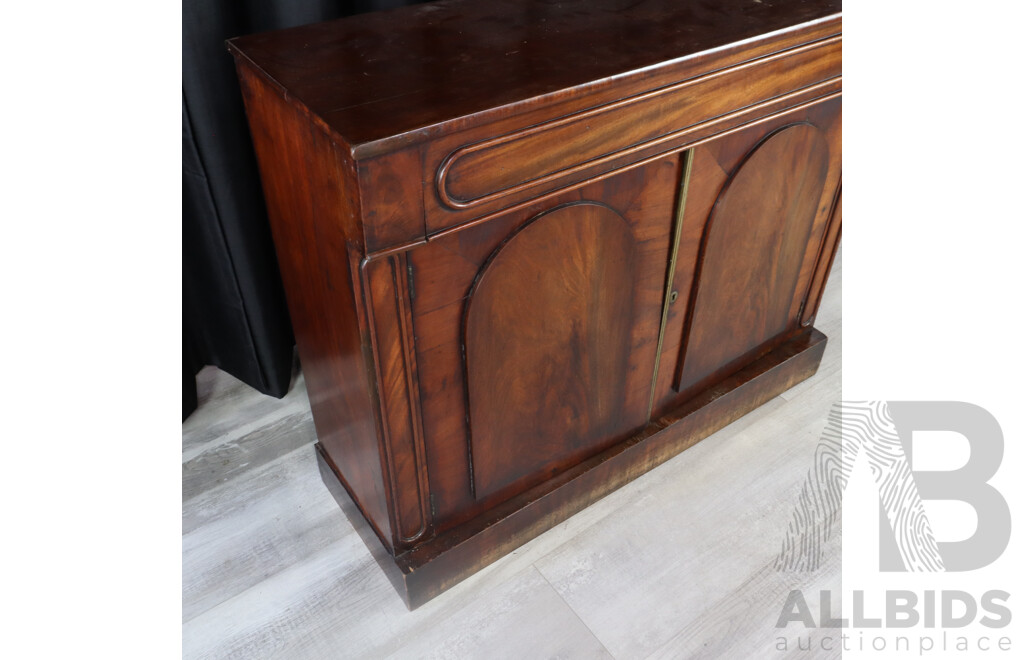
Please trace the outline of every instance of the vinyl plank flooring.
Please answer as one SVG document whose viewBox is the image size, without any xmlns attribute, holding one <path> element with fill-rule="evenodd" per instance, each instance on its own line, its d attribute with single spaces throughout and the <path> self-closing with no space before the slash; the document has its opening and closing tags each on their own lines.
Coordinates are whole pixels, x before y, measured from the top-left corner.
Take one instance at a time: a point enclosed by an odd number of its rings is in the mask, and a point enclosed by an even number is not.
<svg viewBox="0 0 1024 660">
<path fill-rule="evenodd" d="M 521 660 L 525 658 L 612 658 L 608 652 L 536 570 L 531 566 L 509 582 L 515 588 L 496 597 L 484 597 L 475 604 L 462 608 L 458 616 L 444 618 L 424 630 L 388 657 L 393 658 L 487 658 L 491 660 Z M 509 630 L 522 630 L 528 634 L 509 635 Z"/>
<path fill-rule="evenodd" d="M 801 589 L 812 612 L 819 612 L 819 593 L 824 589 L 836 594 L 841 593 L 841 535 L 836 533 L 825 549 L 826 560 L 816 571 L 804 573 L 779 572 L 770 564 L 764 565 L 734 590 L 711 602 L 678 633 L 648 657 L 649 660 L 671 660 L 681 658 L 752 658 L 789 657 L 791 651 L 797 648 L 797 636 L 806 647 L 808 633 L 815 642 L 824 635 L 834 636 L 836 631 L 829 629 L 814 629 L 809 631 L 795 624 L 779 629 L 775 627 L 786 595 L 792 589 Z M 780 638 L 785 640 L 786 652 L 777 652 Z M 823 658 L 817 644 L 815 658 Z"/>
<path fill-rule="evenodd" d="M 309 446 L 289 453 L 278 460 L 247 473 L 223 487 L 213 489 L 189 501 L 183 521 L 182 559 L 183 579 L 183 621 L 188 621 L 331 545 L 355 533 L 320 482 L 313 448 Z"/>
<path fill-rule="evenodd" d="M 315 443 L 316 437 L 308 404 L 306 410 L 281 410 L 278 414 L 261 418 L 259 424 L 241 438 L 215 444 L 182 465 L 182 479 L 183 499 L 195 497 L 212 488 L 228 481 L 233 477 L 268 463 L 295 449 Z"/>
<path fill-rule="evenodd" d="M 489 587 L 460 598 L 440 597 L 411 613 L 407 610 L 375 563 L 358 547 L 362 542 L 356 535 L 349 535 L 310 557 L 186 623 L 183 630 L 184 658 L 465 658 L 610 657 L 598 641 L 532 566 L 487 582 Z M 509 635 L 514 630 L 524 631 L 522 635 Z"/>
<path fill-rule="evenodd" d="M 183 437 L 182 460 L 184 464 L 222 445 L 236 443 L 249 434 L 264 427 L 279 418 L 298 413 L 310 413 L 303 375 L 299 372 L 293 379 L 292 387 L 283 399 L 279 400 L 262 394 L 226 373 L 213 367 L 206 367 L 197 376 L 197 387 L 200 403 L 199 407 L 182 425 Z"/>
</svg>

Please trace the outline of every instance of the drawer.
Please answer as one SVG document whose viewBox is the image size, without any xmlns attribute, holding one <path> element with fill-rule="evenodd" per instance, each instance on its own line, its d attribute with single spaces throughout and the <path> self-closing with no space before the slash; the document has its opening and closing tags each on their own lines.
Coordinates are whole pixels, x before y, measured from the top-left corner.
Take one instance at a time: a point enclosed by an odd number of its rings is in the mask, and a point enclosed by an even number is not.
<svg viewBox="0 0 1024 660">
<path fill-rule="evenodd" d="M 840 92 L 841 84 L 841 37 L 833 37 L 716 71 L 615 102 L 496 136 L 489 136 L 486 126 L 436 142 L 427 152 L 425 180 L 435 166 L 432 184 L 423 193 L 428 235 L 473 221 L 531 199 L 571 187 L 579 183 L 778 114 Z"/>
</svg>

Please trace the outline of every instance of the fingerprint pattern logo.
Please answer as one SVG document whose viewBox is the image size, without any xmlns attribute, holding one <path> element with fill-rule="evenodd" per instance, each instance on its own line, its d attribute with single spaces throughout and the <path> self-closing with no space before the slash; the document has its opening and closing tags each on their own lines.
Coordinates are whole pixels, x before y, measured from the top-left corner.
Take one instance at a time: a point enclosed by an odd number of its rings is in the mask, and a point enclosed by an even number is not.
<svg viewBox="0 0 1024 660">
<path fill-rule="evenodd" d="M 796 571 L 812 571 L 819 567 L 824 557 L 824 545 L 841 522 L 842 496 L 857 458 L 863 451 L 878 490 L 883 509 L 894 532 L 895 541 L 906 570 L 914 572 L 937 572 L 945 569 L 904 449 L 885 401 L 870 402 L 839 402 L 833 405 L 816 451 L 813 465 L 803 486 L 782 546 L 774 565 L 777 570 Z"/>
</svg>

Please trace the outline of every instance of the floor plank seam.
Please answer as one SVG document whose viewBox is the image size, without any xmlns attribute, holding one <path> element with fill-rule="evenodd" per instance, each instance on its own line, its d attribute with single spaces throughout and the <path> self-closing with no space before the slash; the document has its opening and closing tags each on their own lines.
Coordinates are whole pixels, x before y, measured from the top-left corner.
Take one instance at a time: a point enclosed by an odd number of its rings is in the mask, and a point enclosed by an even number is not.
<svg viewBox="0 0 1024 660">
<path fill-rule="evenodd" d="M 583 619 L 580 615 L 562 596 L 539 567 L 535 561 L 531 566 L 540 576 L 548 586 L 555 593 L 558 598 L 573 614 L 580 623 L 594 638 L 608 656 L 616 660 L 621 660 L 613 655 L 604 643 L 596 633 Z M 551 551 L 561 548 L 561 544 Z"/>
</svg>

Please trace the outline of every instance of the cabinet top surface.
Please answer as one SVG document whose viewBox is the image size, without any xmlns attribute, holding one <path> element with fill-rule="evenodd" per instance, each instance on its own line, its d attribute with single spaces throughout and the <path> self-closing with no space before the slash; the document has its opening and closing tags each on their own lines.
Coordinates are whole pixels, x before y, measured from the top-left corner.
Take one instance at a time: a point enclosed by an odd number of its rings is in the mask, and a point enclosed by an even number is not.
<svg viewBox="0 0 1024 660">
<path fill-rule="evenodd" d="M 701 58 L 705 53 L 767 35 L 839 18 L 841 0 L 492 0 L 442 0 L 435 2 L 232 39 L 229 48 L 254 65 L 355 147 L 412 133 L 428 132 L 437 125 L 490 109 L 582 86 L 604 84 L 619 76 L 636 75 L 664 63 Z"/>
</svg>

